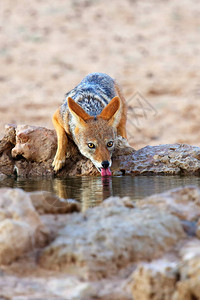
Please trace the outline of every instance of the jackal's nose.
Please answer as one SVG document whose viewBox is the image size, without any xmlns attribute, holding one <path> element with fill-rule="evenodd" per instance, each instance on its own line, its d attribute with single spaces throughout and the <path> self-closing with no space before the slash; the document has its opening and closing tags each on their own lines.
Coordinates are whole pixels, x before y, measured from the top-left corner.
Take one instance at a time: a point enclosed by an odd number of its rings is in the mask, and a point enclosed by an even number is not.
<svg viewBox="0 0 200 300">
<path fill-rule="evenodd" d="M 109 166 L 109 162 L 107 161 L 103 161 L 102 163 L 102 167 L 105 169 L 107 169 Z"/>
</svg>

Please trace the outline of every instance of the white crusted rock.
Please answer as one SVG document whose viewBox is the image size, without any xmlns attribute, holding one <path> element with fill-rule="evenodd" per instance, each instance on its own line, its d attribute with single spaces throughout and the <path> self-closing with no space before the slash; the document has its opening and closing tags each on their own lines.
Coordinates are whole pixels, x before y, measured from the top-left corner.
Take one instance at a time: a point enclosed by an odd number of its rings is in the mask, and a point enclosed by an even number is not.
<svg viewBox="0 0 200 300">
<path fill-rule="evenodd" d="M 4 189 L 0 189 L 0 263 L 6 264 L 11 262 L 35 246 L 44 246 L 48 238 L 48 232 L 46 228 L 41 221 L 36 211 L 31 202 L 29 195 L 22 190 L 18 189 L 2 188 Z"/>
<path fill-rule="evenodd" d="M 84 214 L 74 214 L 66 217 L 66 227 L 60 230 L 58 236 L 49 246 L 45 248 L 40 257 L 40 264 L 47 269 L 54 269 L 66 271 L 75 267 L 80 269 L 80 273 L 85 278 L 96 279 L 118 274 L 119 270 L 125 268 L 128 264 L 142 260 L 147 260 L 160 257 L 163 253 L 171 249 L 180 240 L 185 236 L 181 225 L 177 217 L 171 215 L 165 212 L 164 213 L 154 209 L 131 209 L 121 205 L 104 207 L 102 206 L 90 209 Z"/>
<path fill-rule="evenodd" d="M 175 262 L 170 262 L 161 258 L 160 260 L 153 261 L 150 263 L 145 263 L 138 265 L 132 276 L 133 281 L 132 288 L 132 292 L 134 300 L 171 300 L 172 296 L 174 292 L 177 280 L 178 268 L 178 264 Z"/>
<path fill-rule="evenodd" d="M 176 286 L 176 291 L 173 296 L 172 300 L 183 300 L 200 299 L 200 241 L 198 240 L 193 240 L 192 242 L 188 242 L 181 251 L 181 261 L 179 269 L 180 277 L 180 279 Z"/>
<path fill-rule="evenodd" d="M 187 186 L 182 188 L 182 187 L 171 190 L 164 193 L 158 194 L 153 195 L 142 200 L 137 202 L 135 206 L 142 208 L 147 207 L 152 208 L 150 207 L 155 207 L 163 211 L 169 212 L 183 220 L 196 221 L 200 216 L 200 189 L 194 186 Z"/>
</svg>

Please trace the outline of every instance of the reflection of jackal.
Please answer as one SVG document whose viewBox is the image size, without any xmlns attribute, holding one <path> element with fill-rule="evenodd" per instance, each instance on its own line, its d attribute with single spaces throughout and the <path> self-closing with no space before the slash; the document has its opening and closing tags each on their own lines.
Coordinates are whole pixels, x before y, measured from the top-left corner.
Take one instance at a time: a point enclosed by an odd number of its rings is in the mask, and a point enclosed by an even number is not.
<svg viewBox="0 0 200 300">
<path fill-rule="evenodd" d="M 116 136 L 119 135 L 126 139 L 126 112 L 125 101 L 117 84 L 110 76 L 102 73 L 92 73 L 87 76 L 72 90 L 66 94 L 66 98 L 64 102 L 61 106 L 55 113 L 53 117 L 53 123 L 57 133 L 58 141 L 57 151 L 53 163 L 54 170 L 57 171 L 65 164 L 68 138 L 72 138 L 78 147 L 80 152 L 92 161 L 96 167 L 101 173 L 101 175 L 111 175 L 110 169 L 112 152 L 113 152 L 115 144 Z"/>
</svg>

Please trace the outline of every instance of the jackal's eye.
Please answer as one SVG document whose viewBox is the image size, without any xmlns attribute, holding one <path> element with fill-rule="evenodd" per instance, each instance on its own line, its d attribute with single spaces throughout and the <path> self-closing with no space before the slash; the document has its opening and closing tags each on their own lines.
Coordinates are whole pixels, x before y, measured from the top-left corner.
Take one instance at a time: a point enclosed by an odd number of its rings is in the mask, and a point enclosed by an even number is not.
<svg viewBox="0 0 200 300">
<path fill-rule="evenodd" d="M 95 147 L 96 146 L 92 143 L 88 143 L 88 147 L 91 149 L 94 149 Z"/>
<path fill-rule="evenodd" d="M 110 140 L 107 144 L 107 147 L 112 147 L 113 146 L 113 142 L 111 141 Z"/>
</svg>

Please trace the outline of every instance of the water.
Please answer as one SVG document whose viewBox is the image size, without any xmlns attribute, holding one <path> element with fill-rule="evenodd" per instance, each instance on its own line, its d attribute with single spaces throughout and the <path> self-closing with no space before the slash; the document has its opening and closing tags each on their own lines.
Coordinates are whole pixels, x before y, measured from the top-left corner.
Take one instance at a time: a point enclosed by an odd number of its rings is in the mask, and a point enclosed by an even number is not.
<svg viewBox="0 0 200 300">
<path fill-rule="evenodd" d="M 128 196 L 133 200 L 138 200 L 156 193 L 160 193 L 170 189 L 187 185 L 191 185 L 200 186 L 200 177 L 194 176 L 136 176 L 134 177 L 130 176 L 114 176 L 109 178 L 93 177 L 73 177 L 65 179 L 43 179 L 33 180 L 27 179 L 25 180 L 20 178 L 16 179 L 8 178 L 0 181 L 0 187 L 4 187 L 21 188 L 28 192 L 41 190 L 48 191 L 57 195 L 62 198 L 69 199 L 67 198 L 75 199 L 82 202 L 82 204 L 85 208 L 97 205 L 110 196 Z"/>
</svg>

